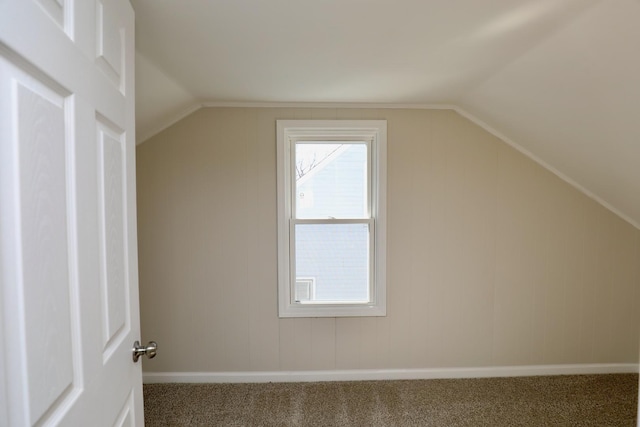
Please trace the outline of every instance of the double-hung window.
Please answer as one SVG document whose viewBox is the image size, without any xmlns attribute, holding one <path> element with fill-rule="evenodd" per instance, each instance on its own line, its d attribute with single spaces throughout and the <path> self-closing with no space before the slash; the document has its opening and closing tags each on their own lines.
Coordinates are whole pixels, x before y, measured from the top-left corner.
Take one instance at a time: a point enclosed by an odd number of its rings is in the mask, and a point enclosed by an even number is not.
<svg viewBox="0 0 640 427">
<path fill-rule="evenodd" d="M 279 316 L 287 317 L 385 316 L 386 312 L 386 208 L 386 120 L 328 121 L 278 120 L 277 125 L 278 244 Z"/>
</svg>

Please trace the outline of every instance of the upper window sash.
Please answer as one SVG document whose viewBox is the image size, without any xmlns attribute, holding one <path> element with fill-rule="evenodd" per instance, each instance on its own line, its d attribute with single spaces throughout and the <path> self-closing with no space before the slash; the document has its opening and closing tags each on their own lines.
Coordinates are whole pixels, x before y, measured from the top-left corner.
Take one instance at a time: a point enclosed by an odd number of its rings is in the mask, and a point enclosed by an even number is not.
<svg viewBox="0 0 640 427">
<path fill-rule="evenodd" d="M 299 140 L 292 138 L 288 140 L 289 148 L 289 183 L 291 206 L 291 218 L 300 219 L 354 218 L 365 219 L 372 218 L 372 154 L 372 140 L 364 141 L 360 138 L 352 140 L 337 140 L 333 141 L 319 140 Z M 358 161 L 363 160 L 363 176 L 361 176 L 363 187 L 361 192 L 352 195 L 357 198 L 362 198 L 362 204 L 358 206 L 349 206 L 349 200 L 339 208 L 333 205 L 332 201 L 320 199 L 317 204 L 313 198 L 313 186 L 307 195 L 311 200 L 307 209 L 299 209 L 299 204 L 303 203 L 301 199 L 304 195 L 303 188 L 310 182 L 314 182 L 313 178 L 327 168 L 331 169 L 340 157 L 350 155 L 355 158 L 353 164 L 358 164 Z M 327 185 L 332 188 L 337 197 L 348 198 L 349 194 L 341 191 L 346 189 L 337 182 L 329 183 L 317 182 L 320 186 Z M 358 150 L 364 147 L 364 159 L 360 159 Z M 345 173 L 341 169 L 336 173 Z M 324 212 L 322 215 L 316 211 Z M 326 149 L 320 148 L 325 145 Z M 297 154 L 301 154 L 300 159 Z M 328 209 L 333 206 L 333 210 Z"/>
</svg>

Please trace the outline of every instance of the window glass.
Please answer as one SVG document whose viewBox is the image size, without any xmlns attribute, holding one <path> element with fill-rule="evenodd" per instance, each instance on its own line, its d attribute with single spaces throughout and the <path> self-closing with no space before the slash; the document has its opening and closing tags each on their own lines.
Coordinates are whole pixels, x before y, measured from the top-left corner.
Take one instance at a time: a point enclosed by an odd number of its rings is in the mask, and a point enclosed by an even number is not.
<svg viewBox="0 0 640 427">
<path fill-rule="evenodd" d="M 320 142 L 308 143 L 299 142 L 295 144 L 296 218 L 303 219 L 351 218 L 368 218 L 367 171 L 367 145 L 363 143 L 324 143 Z"/>
<path fill-rule="evenodd" d="M 301 282 L 312 278 L 315 285 L 314 294 L 306 302 L 365 302 L 369 301 L 369 226 L 365 224 L 296 224 L 295 229 L 295 260 L 296 282 Z M 304 301 L 304 295 L 300 295 L 295 298 L 299 301 Z"/>
</svg>

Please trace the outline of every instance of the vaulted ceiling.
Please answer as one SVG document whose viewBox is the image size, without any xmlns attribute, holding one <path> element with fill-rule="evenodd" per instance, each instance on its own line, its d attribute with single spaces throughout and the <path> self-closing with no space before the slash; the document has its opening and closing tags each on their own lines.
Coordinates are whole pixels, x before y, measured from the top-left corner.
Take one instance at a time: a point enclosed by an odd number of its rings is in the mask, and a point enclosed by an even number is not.
<svg viewBox="0 0 640 427">
<path fill-rule="evenodd" d="M 138 138 L 140 142 L 194 110 L 210 103 L 346 103 L 416 106 L 450 106 L 510 143 L 640 228 L 640 0 L 192 0 L 131 0 L 136 12 L 137 64 L 136 77 Z"/>
</svg>

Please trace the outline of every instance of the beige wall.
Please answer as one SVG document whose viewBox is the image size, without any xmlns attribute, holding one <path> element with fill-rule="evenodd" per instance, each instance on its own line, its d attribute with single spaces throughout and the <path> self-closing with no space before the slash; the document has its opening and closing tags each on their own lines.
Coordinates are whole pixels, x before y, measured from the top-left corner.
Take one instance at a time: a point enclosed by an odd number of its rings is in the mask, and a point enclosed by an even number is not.
<svg viewBox="0 0 640 427">
<path fill-rule="evenodd" d="M 222 371 L 464 367 L 546 364 L 637 362 L 639 341 L 640 231 L 469 121 L 449 110 L 230 108 L 201 109 L 138 147 L 138 190 L 140 283 L 143 338 L 158 340 L 162 354 L 144 367 L 152 371 Z M 276 119 L 388 119 L 388 317 L 378 318 L 277 319 L 275 123 Z"/>
</svg>

